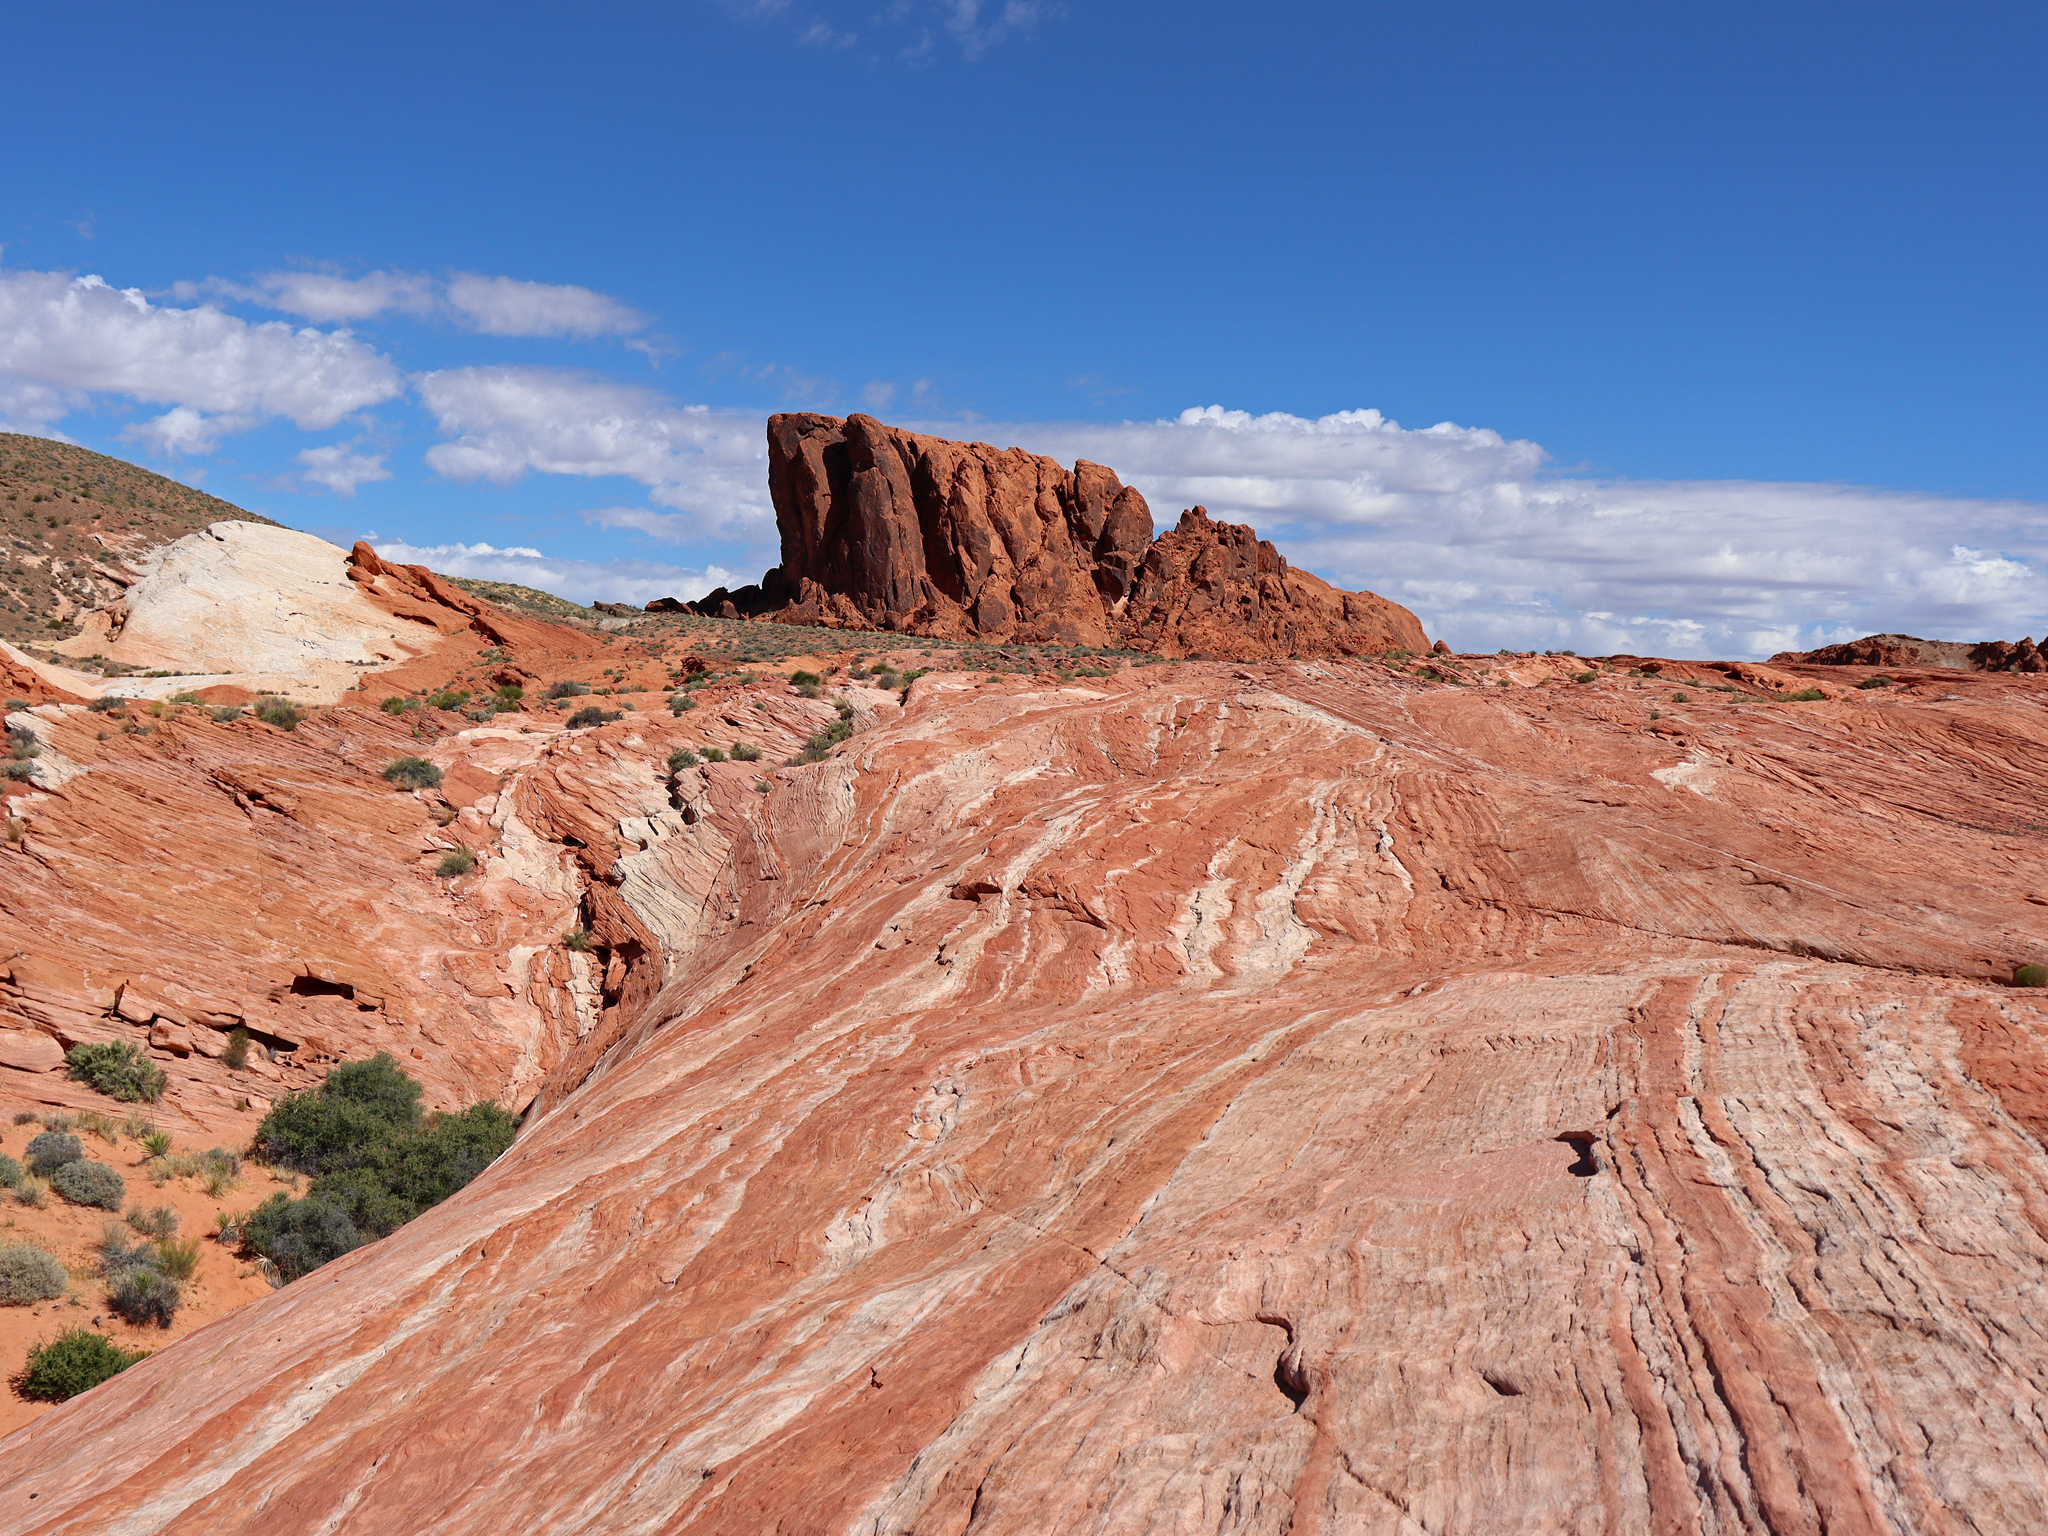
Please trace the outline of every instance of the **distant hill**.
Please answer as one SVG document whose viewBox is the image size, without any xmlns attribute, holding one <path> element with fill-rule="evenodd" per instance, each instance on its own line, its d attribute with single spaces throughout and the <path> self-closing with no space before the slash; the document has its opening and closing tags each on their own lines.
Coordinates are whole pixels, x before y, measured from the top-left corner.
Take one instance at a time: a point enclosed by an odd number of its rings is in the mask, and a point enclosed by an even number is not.
<svg viewBox="0 0 2048 1536">
<path fill-rule="evenodd" d="M 276 526 L 272 520 L 135 465 L 76 446 L 27 435 L 0 433 L 0 637 L 19 646 L 38 646 L 76 634 L 75 617 L 116 597 L 133 574 L 123 566 L 159 546 L 228 518 Z"/>
<path fill-rule="evenodd" d="M 589 623 L 601 617 L 594 609 L 576 604 L 553 594 L 521 585 L 464 577 L 446 576 L 447 580 L 465 591 L 501 607 L 551 621 Z"/>
</svg>

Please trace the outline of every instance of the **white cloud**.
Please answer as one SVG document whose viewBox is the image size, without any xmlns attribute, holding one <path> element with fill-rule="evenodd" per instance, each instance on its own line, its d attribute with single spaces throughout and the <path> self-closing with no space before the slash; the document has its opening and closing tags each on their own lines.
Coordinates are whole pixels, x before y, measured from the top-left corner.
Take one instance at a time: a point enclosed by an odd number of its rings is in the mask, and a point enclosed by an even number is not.
<svg viewBox="0 0 2048 1536">
<path fill-rule="evenodd" d="M 1109 465 L 1142 490 L 1164 527 L 1189 505 L 1257 528 L 1295 562 L 1347 587 L 1372 589 L 1414 608 L 1428 630 L 1462 649 L 1543 648 L 1751 657 L 1887 630 L 1963 639 L 2041 635 L 2048 609 L 2031 556 L 2048 530 L 2048 506 L 1823 484 L 1748 482 L 1627 482 L 1552 475 L 1539 445 L 1453 424 L 1408 430 L 1370 410 L 1309 419 L 1207 408 L 1155 423 L 974 423 L 966 435 Z M 921 429 L 963 436 L 959 424 L 930 423 Z"/>
<path fill-rule="evenodd" d="M 767 491 L 764 421 L 760 414 L 677 405 L 649 390 L 543 367 L 448 369 L 421 376 L 416 388 L 444 434 L 455 439 L 428 450 L 427 461 L 436 473 L 453 480 L 510 484 L 529 471 L 590 477 L 621 475 L 646 485 L 655 503 L 689 514 L 694 535 L 759 541 L 772 537 L 774 522 Z"/>
<path fill-rule="evenodd" d="M 551 557 L 532 547 L 495 547 L 487 543 L 414 546 L 402 541 L 372 539 L 379 556 L 403 564 L 421 564 L 443 574 L 529 586 L 583 604 L 606 600 L 640 605 L 663 596 L 692 600 L 720 586 L 735 586 L 754 579 L 716 566 L 692 568 L 634 559 L 599 561 Z"/>
<path fill-rule="evenodd" d="M 586 337 L 630 335 L 645 328 L 649 318 L 610 297 L 576 285 L 554 285 L 461 272 L 447 284 L 446 302 L 475 329 L 485 334 L 512 337 Z"/>
<path fill-rule="evenodd" d="M 214 286 L 230 295 L 319 322 L 360 321 L 391 310 L 415 314 L 429 313 L 437 304 L 434 281 L 424 275 L 378 271 L 355 279 L 317 271 L 274 271 L 257 278 L 251 288 L 222 283 Z"/>
<path fill-rule="evenodd" d="M 221 436 L 281 416 L 306 429 L 325 429 L 353 411 L 397 396 L 405 386 L 395 364 L 346 332 L 295 328 L 283 322 L 252 324 L 211 307 L 155 307 L 137 290 L 115 290 L 98 277 L 17 271 L 0 273 L 0 420 L 43 427 L 104 393 L 171 407 L 165 414 L 130 431 L 161 448 L 183 452 L 207 452 Z"/>
<path fill-rule="evenodd" d="M 296 454 L 296 462 L 306 467 L 301 476 L 306 482 L 324 486 L 342 499 L 353 499 L 357 486 L 365 483 L 392 479 L 392 475 L 385 467 L 386 455 L 355 453 L 356 443 L 345 443 L 308 448 Z"/>
</svg>

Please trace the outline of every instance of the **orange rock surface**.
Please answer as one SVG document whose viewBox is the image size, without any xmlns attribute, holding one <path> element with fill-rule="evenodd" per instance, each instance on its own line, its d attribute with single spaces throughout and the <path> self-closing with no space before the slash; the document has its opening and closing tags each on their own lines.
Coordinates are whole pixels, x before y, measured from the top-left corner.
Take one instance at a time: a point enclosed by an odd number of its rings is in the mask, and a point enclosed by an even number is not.
<svg viewBox="0 0 2048 1536">
<path fill-rule="evenodd" d="M 201 770 L 93 766 L 95 810 L 0 862 L 45 858 L 44 936 L 124 866 L 136 892 L 83 936 L 82 956 L 161 914 L 78 985 L 101 990 L 200 911 L 252 894 L 207 950 L 210 989 L 262 1010 L 300 1008 L 285 980 L 312 942 L 373 946 L 393 973 L 365 1039 L 419 1040 L 435 1094 L 535 1082 L 520 1140 L 470 1187 L 385 1240 L 231 1313 L 0 1443 L 0 1530 L 27 1532 L 1265 1532 L 2024 1531 L 2048 1526 L 2048 1442 L 2040 1430 L 2048 1245 L 2048 993 L 2010 986 L 2014 966 L 2048 958 L 2048 690 L 2026 675 L 1914 672 L 1872 691 L 1838 668 L 1623 670 L 1561 657 L 1135 668 L 1089 686 L 931 674 L 895 696 L 853 692 L 861 729 L 821 765 L 769 767 L 830 705 L 778 689 L 733 690 L 716 707 L 571 732 L 463 732 L 436 750 L 508 777 L 463 812 L 487 856 L 472 891 L 442 891 L 408 865 L 433 824 L 409 799 L 343 780 L 387 746 L 345 710 L 320 779 L 283 743 L 219 752 L 198 731 L 180 754 L 268 776 L 207 801 L 221 834 L 191 866 L 243 858 L 205 895 L 161 875 Z M 601 977 L 527 966 L 523 992 L 503 957 L 566 922 L 572 893 L 605 941 Z M 748 728 L 772 755 L 666 774 L 667 749 Z M 1831 684 L 1814 702 L 1755 696 L 1764 675 Z"/>
</svg>

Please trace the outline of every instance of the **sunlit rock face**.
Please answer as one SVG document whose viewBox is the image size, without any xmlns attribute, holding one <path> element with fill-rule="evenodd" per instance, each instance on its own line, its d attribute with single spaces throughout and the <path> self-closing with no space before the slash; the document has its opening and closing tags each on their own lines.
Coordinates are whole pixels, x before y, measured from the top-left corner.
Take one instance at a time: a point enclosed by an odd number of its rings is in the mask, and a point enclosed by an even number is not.
<svg viewBox="0 0 2048 1536">
<path fill-rule="evenodd" d="M 1793 704 L 1615 671 L 1464 658 L 1413 676 L 1363 662 L 1148 667 L 1087 687 L 926 675 L 824 763 L 771 771 L 715 763 L 659 788 L 671 722 L 626 721 L 506 764 L 495 802 L 536 832 L 521 869 L 567 849 L 660 958 L 637 985 L 563 1017 L 521 1139 L 473 1185 L 394 1235 L 228 1316 L 0 1443 L 8 1529 L 44 1532 L 1513 1532 L 2030 1530 L 2048 1523 L 2039 1405 L 2048 1170 L 2044 994 L 2008 983 L 2043 952 L 2048 719 L 2036 678 L 1949 672 Z"/>
<path fill-rule="evenodd" d="M 1070 471 L 1049 457 L 900 431 L 867 417 L 783 414 L 768 423 L 770 485 L 782 541 L 782 563 L 756 588 L 710 594 L 699 606 L 704 612 L 760 613 L 791 623 L 900 632 L 941 639 L 1118 646 L 1170 655 L 1239 659 L 1425 650 L 1430 643 L 1411 612 L 1371 593 L 1347 593 L 1292 567 L 1249 527 L 1211 521 L 1202 507 L 1185 511 L 1176 527 L 1155 541 L 1151 513 L 1142 495 L 1106 467 L 1081 460 Z"/>
</svg>

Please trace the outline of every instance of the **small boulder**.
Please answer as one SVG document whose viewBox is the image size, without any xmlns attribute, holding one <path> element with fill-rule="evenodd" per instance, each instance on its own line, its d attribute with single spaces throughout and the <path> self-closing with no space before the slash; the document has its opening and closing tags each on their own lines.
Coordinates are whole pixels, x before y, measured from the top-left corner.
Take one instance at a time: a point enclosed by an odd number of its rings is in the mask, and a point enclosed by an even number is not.
<svg viewBox="0 0 2048 1536">
<path fill-rule="evenodd" d="M 33 1031 L 0 1030 L 0 1066 L 31 1072 L 48 1072 L 61 1069 L 65 1063 L 65 1054 L 61 1045 L 49 1035 Z"/>
</svg>

